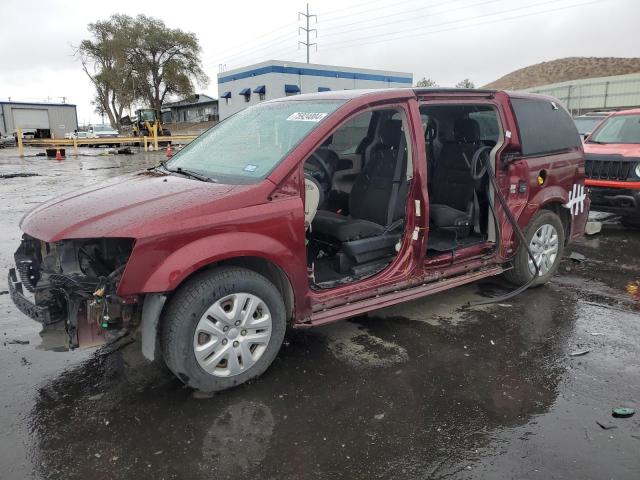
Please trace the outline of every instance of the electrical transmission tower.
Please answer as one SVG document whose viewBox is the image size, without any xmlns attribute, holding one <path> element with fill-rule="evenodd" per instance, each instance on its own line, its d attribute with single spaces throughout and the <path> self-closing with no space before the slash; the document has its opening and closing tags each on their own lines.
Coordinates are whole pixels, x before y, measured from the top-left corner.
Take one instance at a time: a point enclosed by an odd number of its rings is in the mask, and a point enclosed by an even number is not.
<svg viewBox="0 0 640 480">
<path fill-rule="evenodd" d="M 307 2 L 306 7 L 306 13 L 302 12 L 298 12 L 298 20 L 300 20 L 301 16 L 306 18 L 306 27 L 299 27 L 299 34 L 301 30 L 306 32 L 306 42 L 299 41 L 297 45 L 304 45 L 306 48 L 306 63 L 309 63 L 310 59 L 310 47 L 315 45 L 317 50 L 317 43 L 310 43 L 310 32 L 314 32 L 317 39 L 317 29 L 310 29 L 310 18 L 314 17 L 316 24 L 317 22 L 317 15 L 309 14 L 309 5 Z"/>
</svg>

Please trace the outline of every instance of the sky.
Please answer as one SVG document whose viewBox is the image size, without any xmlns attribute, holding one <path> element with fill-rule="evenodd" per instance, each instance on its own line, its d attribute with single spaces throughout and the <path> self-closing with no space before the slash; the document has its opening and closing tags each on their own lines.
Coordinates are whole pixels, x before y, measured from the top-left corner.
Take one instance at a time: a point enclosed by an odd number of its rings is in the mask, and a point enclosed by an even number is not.
<svg viewBox="0 0 640 480">
<path fill-rule="evenodd" d="M 415 81 L 423 77 L 431 78 L 441 86 L 451 86 L 467 77 L 480 86 L 519 68 L 544 61 L 571 56 L 640 57 L 640 36 L 638 32 L 640 0 L 397 0 L 310 0 L 309 11 L 318 16 L 310 21 L 317 32 L 316 47 L 311 48 L 311 63 L 412 72 Z M 63 102 L 77 104 L 79 124 L 100 122 L 91 104 L 93 88 L 74 55 L 74 47 L 89 36 L 87 25 L 116 13 L 135 15 L 143 13 L 163 20 L 167 26 L 195 33 L 201 43 L 203 67 L 210 80 L 207 86 L 196 86 L 196 92 L 217 96 L 216 76 L 222 64 L 231 69 L 267 60 L 305 61 L 305 50 L 298 47 L 298 27 L 304 24 L 297 12 L 306 10 L 306 2 L 295 0 L 263 1 L 245 0 L 241 3 L 226 1 L 170 1 L 136 2 L 117 0 L 94 3 L 58 0 L 31 0 L 27 9 L 23 1 L 2 0 L 0 36 L 0 100 Z"/>
</svg>

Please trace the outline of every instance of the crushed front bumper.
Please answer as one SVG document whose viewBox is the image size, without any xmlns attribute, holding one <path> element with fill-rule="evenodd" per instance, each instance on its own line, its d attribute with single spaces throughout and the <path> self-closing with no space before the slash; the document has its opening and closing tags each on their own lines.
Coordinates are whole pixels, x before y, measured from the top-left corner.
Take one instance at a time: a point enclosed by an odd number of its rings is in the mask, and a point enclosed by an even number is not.
<svg viewBox="0 0 640 480">
<path fill-rule="evenodd" d="M 8 283 L 11 299 L 20 311 L 32 319 L 46 325 L 53 323 L 51 314 L 49 308 L 45 306 L 33 304 L 24 294 L 22 283 L 18 280 L 15 268 L 10 268 L 8 276 Z"/>
</svg>

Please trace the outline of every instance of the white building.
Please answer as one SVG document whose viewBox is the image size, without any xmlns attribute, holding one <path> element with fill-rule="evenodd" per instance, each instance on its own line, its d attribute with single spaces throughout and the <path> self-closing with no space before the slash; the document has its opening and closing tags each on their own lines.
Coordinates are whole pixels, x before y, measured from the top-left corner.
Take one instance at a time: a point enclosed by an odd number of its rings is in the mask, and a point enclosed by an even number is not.
<svg viewBox="0 0 640 480">
<path fill-rule="evenodd" d="M 219 109 L 220 120 L 246 107 L 263 101 L 296 94 L 333 90 L 409 87 L 414 83 L 412 73 L 353 68 L 271 60 L 264 62 L 219 73 L 218 77 Z"/>
</svg>

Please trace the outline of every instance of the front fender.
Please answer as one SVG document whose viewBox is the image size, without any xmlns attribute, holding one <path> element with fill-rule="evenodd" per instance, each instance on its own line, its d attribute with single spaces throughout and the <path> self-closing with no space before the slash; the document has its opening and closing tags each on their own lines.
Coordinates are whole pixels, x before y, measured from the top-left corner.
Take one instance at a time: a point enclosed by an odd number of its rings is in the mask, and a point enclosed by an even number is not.
<svg viewBox="0 0 640 480">
<path fill-rule="evenodd" d="M 181 247 L 170 254 L 160 262 L 138 288 L 128 280 L 126 271 L 120 286 L 121 295 L 172 291 L 190 275 L 204 266 L 227 259 L 241 257 L 259 257 L 269 261 L 281 268 L 289 278 L 292 284 L 295 273 L 296 258 L 291 249 L 274 238 L 257 233 L 241 232 L 227 232 L 200 238 Z"/>
</svg>

